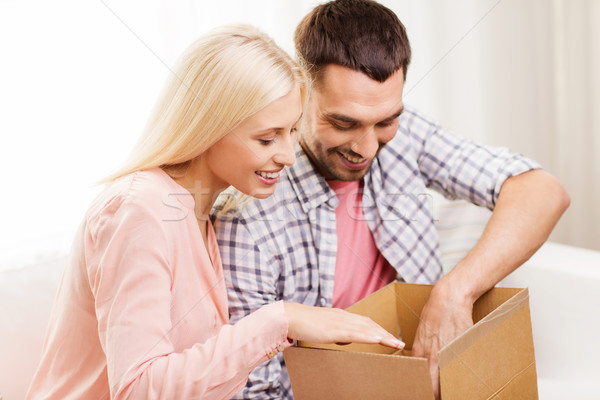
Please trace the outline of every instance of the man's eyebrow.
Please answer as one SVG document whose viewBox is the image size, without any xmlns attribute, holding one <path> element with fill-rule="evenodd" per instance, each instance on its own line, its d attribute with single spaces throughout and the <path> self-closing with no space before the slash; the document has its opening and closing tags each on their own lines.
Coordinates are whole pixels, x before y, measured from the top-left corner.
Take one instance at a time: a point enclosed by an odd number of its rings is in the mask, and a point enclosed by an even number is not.
<svg viewBox="0 0 600 400">
<path fill-rule="evenodd" d="M 397 118 L 403 113 L 404 109 L 404 107 L 400 107 L 402 108 L 397 112 L 389 117 L 383 120 L 382 122 L 384 122 L 396 119 Z"/>
<path fill-rule="evenodd" d="M 343 122 L 351 123 L 355 123 L 359 122 L 358 120 L 342 114 L 330 113 L 325 114 L 325 117 L 329 119 L 334 119 Z"/>
<path fill-rule="evenodd" d="M 324 114 L 326 118 L 348 123 L 359 123 L 360 121 L 350 117 L 342 114 L 332 113 L 326 113 L 328 114 Z M 401 107 L 397 112 L 381 121 L 381 122 L 385 122 L 393 120 L 397 118 L 403 113 L 405 107 Z"/>
</svg>

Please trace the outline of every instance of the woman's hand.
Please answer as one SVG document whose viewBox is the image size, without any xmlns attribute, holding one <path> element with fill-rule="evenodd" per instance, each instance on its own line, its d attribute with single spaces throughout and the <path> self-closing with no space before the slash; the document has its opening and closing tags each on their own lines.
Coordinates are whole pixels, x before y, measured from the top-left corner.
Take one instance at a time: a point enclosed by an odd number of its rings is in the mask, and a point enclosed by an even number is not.
<svg viewBox="0 0 600 400">
<path fill-rule="evenodd" d="M 288 338 L 319 343 L 349 343 L 353 342 L 385 345 L 397 349 L 402 349 L 406 345 L 368 317 L 350 313 L 340 309 L 320 307 L 312 307 L 297 303 L 284 303 L 285 312 L 289 319 Z"/>
</svg>

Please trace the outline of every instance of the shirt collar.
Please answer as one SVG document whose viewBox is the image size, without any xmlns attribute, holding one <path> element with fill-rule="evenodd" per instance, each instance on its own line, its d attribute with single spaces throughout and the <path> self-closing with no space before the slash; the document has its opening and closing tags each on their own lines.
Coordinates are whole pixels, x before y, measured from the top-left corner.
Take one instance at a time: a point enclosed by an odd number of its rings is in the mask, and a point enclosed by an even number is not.
<svg viewBox="0 0 600 400">
<path fill-rule="evenodd" d="M 296 161 L 292 166 L 288 168 L 288 174 L 292 188 L 295 192 L 297 197 L 300 201 L 303 211 L 307 213 L 325 203 L 329 203 L 333 208 L 337 207 L 338 199 L 334 191 L 330 188 L 325 179 L 312 163 L 305 152 L 298 143 L 295 150 L 296 156 Z"/>
</svg>

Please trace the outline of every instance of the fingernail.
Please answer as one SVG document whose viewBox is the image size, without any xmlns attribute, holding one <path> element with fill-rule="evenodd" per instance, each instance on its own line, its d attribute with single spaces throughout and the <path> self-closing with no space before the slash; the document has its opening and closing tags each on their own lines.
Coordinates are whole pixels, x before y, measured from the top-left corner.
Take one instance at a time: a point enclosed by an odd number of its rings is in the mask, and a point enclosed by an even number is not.
<svg viewBox="0 0 600 400">
<path fill-rule="evenodd" d="M 392 341 L 394 345 L 398 346 L 399 347 L 404 347 L 405 345 L 405 343 L 397 339 L 393 339 Z"/>
</svg>

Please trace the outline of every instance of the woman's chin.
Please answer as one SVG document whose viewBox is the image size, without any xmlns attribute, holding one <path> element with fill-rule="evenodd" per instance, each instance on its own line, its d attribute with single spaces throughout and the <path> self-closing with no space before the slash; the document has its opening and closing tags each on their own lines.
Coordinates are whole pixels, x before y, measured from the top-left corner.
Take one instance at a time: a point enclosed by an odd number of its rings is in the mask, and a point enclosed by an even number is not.
<svg viewBox="0 0 600 400">
<path fill-rule="evenodd" d="M 274 192 L 274 190 L 264 190 L 262 191 L 253 193 L 251 196 L 258 199 L 264 199 L 270 197 Z"/>
<path fill-rule="evenodd" d="M 275 189 L 274 187 L 270 188 L 265 188 L 255 189 L 251 191 L 245 191 L 239 190 L 241 191 L 246 195 L 250 196 L 257 199 L 264 199 L 270 196 L 274 193 Z"/>
</svg>

